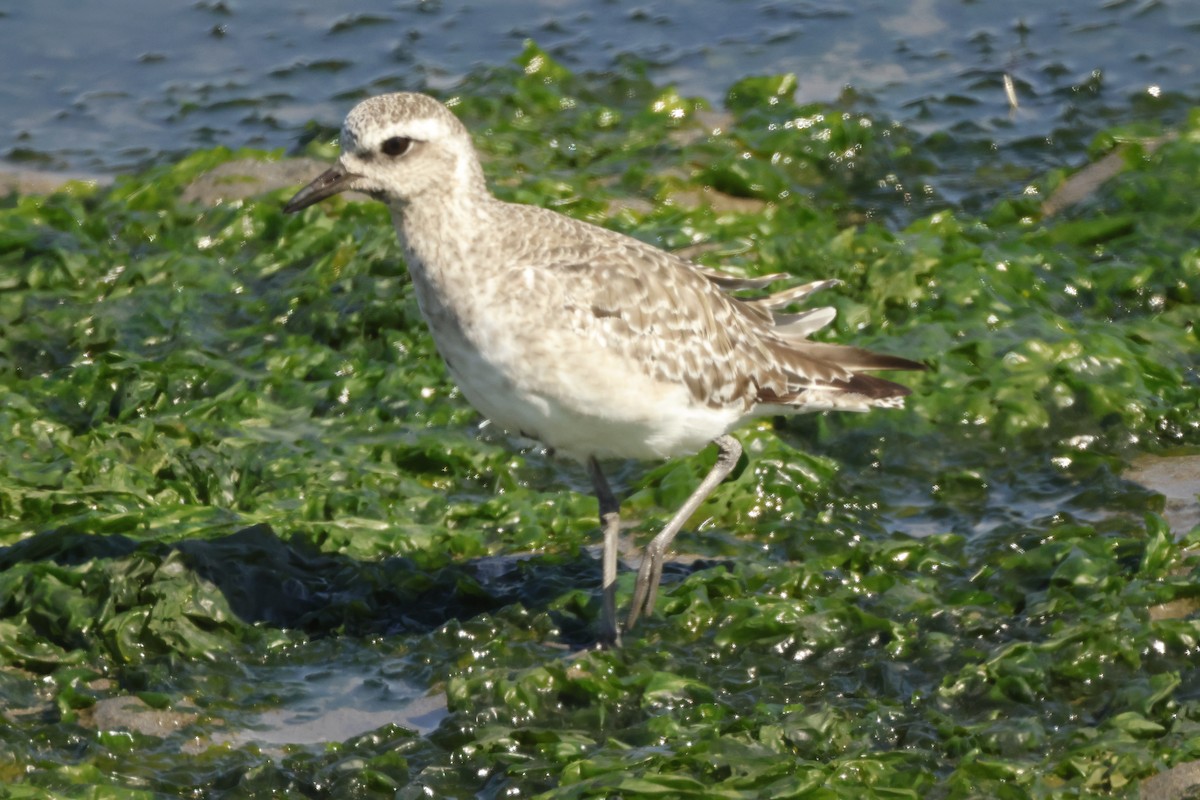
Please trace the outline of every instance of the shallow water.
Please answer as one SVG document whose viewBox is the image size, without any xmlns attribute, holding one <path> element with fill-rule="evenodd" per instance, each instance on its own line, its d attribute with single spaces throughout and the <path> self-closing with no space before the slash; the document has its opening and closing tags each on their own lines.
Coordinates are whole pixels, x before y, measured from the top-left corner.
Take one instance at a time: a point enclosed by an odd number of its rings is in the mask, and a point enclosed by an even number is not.
<svg viewBox="0 0 1200 800">
<path fill-rule="evenodd" d="M 342 741 L 388 724 L 400 725 L 426 735 L 447 715 L 445 694 L 425 695 L 429 689 L 406 678 L 411 671 L 406 663 L 379 659 L 369 644 L 350 641 L 332 648 L 320 642 L 291 649 L 281 663 L 247 666 L 245 678 L 259 696 L 272 698 L 257 710 L 225 715 L 223 728 L 212 737 L 212 743 L 240 746 L 251 742 L 277 749 L 289 745 L 310 745 L 328 741 Z"/>
<path fill-rule="evenodd" d="M 315 2 L 202 0 L 188 5 L 122 0 L 96 5 L 48 0 L 10 5 L 0 17 L 0 67 L 7 78 L 0 87 L 0 158 L 57 170 L 115 171 L 213 144 L 287 149 L 310 119 L 336 126 L 356 97 L 401 88 L 450 92 L 466 75 L 511 62 L 529 37 L 577 72 L 623 70 L 635 63 L 653 80 L 719 104 L 731 82 L 747 75 L 792 72 L 798 76 L 797 98 L 827 103 L 850 91 L 875 113 L 927 132 L 948 130 L 961 140 L 1013 144 L 1071 129 L 1088 132 L 1136 103 L 1149 119 L 1171 111 L 1161 100 L 1176 93 L 1196 95 L 1200 82 L 1194 39 L 1200 29 L 1200 7 L 1186 0 L 974 3 L 951 0 L 857 0 L 845 3 L 726 2 L 722 0 L 668 2 L 363 2 L 350 12 Z M 1003 75 L 1011 75 L 1020 109 L 1010 109 Z"/>
</svg>

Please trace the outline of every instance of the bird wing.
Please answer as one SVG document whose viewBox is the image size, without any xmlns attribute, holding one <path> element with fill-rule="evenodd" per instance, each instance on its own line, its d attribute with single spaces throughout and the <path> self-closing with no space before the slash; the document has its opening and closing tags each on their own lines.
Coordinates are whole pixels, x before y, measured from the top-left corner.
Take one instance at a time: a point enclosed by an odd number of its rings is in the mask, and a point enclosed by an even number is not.
<svg viewBox="0 0 1200 800">
<path fill-rule="evenodd" d="M 811 341 L 805 337 L 828 324 L 836 316 L 833 308 L 818 308 L 792 314 L 779 311 L 838 281 L 817 281 L 748 300 L 733 296 L 731 291 L 756 290 L 793 276 L 783 274 L 746 278 L 706 269 L 637 239 L 528 205 L 539 227 L 558 227 L 560 247 L 540 255 L 539 272 L 555 277 L 566 313 L 575 329 L 598 346 L 615 350 L 659 380 L 686 385 L 696 401 L 715 407 L 740 406 L 744 414 L 759 404 L 803 407 L 816 395 L 846 394 L 844 408 L 865 407 L 909 394 L 908 388 L 863 372 L 874 370 L 925 369 L 918 363 L 849 346 Z"/>
</svg>

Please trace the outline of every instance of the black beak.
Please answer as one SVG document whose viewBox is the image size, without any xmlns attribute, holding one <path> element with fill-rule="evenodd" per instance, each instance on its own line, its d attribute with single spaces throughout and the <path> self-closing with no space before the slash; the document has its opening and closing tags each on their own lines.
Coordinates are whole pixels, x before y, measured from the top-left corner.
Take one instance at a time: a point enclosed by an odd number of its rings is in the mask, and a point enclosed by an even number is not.
<svg viewBox="0 0 1200 800">
<path fill-rule="evenodd" d="M 346 172 L 338 163 L 324 172 L 297 193 L 283 208 L 285 213 L 294 213 L 318 202 L 350 188 L 350 184 L 357 176 Z"/>
</svg>

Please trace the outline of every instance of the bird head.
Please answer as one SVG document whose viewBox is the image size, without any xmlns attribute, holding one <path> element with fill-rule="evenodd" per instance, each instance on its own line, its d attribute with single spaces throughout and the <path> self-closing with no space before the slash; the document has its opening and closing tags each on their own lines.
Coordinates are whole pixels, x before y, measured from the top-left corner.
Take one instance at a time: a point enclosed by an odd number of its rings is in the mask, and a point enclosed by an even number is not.
<svg viewBox="0 0 1200 800">
<path fill-rule="evenodd" d="M 451 193 L 461 189 L 475 190 L 483 185 L 482 172 L 468 131 L 447 107 L 427 95 L 407 92 L 383 95 L 363 101 L 352 109 L 345 120 L 340 139 L 342 151 L 337 163 L 299 191 L 284 207 L 285 212 L 292 213 L 346 190 L 364 193 L 399 210 L 431 193 Z"/>
</svg>

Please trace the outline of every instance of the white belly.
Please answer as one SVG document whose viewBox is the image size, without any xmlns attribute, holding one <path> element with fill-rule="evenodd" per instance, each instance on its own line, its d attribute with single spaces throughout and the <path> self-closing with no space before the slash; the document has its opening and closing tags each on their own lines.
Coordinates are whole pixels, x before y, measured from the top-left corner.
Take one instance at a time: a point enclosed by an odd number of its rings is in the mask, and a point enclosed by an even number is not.
<svg viewBox="0 0 1200 800">
<path fill-rule="evenodd" d="M 739 423 L 740 413 L 697 405 L 686 387 L 654 380 L 642 369 L 586 342 L 560 337 L 529 349 L 515 350 L 519 342 L 492 342 L 486 353 L 464 341 L 444 341 L 434 338 L 464 396 L 478 411 L 505 430 L 533 438 L 563 454 L 585 460 L 589 456 L 646 459 L 663 458 L 694 453 Z"/>
<path fill-rule="evenodd" d="M 416 296 L 439 351 L 467 400 L 493 423 L 510 432 L 528 436 L 564 454 L 585 460 L 588 456 L 649 459 L 695 453 L 738 423 L 742 409 L 716 409 L 696 402 L 685 385 L 656 379 L 645 366 L 579 331 L 577 320 L 567 310 L 562 276 L 550 271 L 519 268 L 495 271 L 469 266 L 469 259 L 438 254 L 442 270 L 429 272 L 416 252 L 407 251 Z"/>
</svg>

